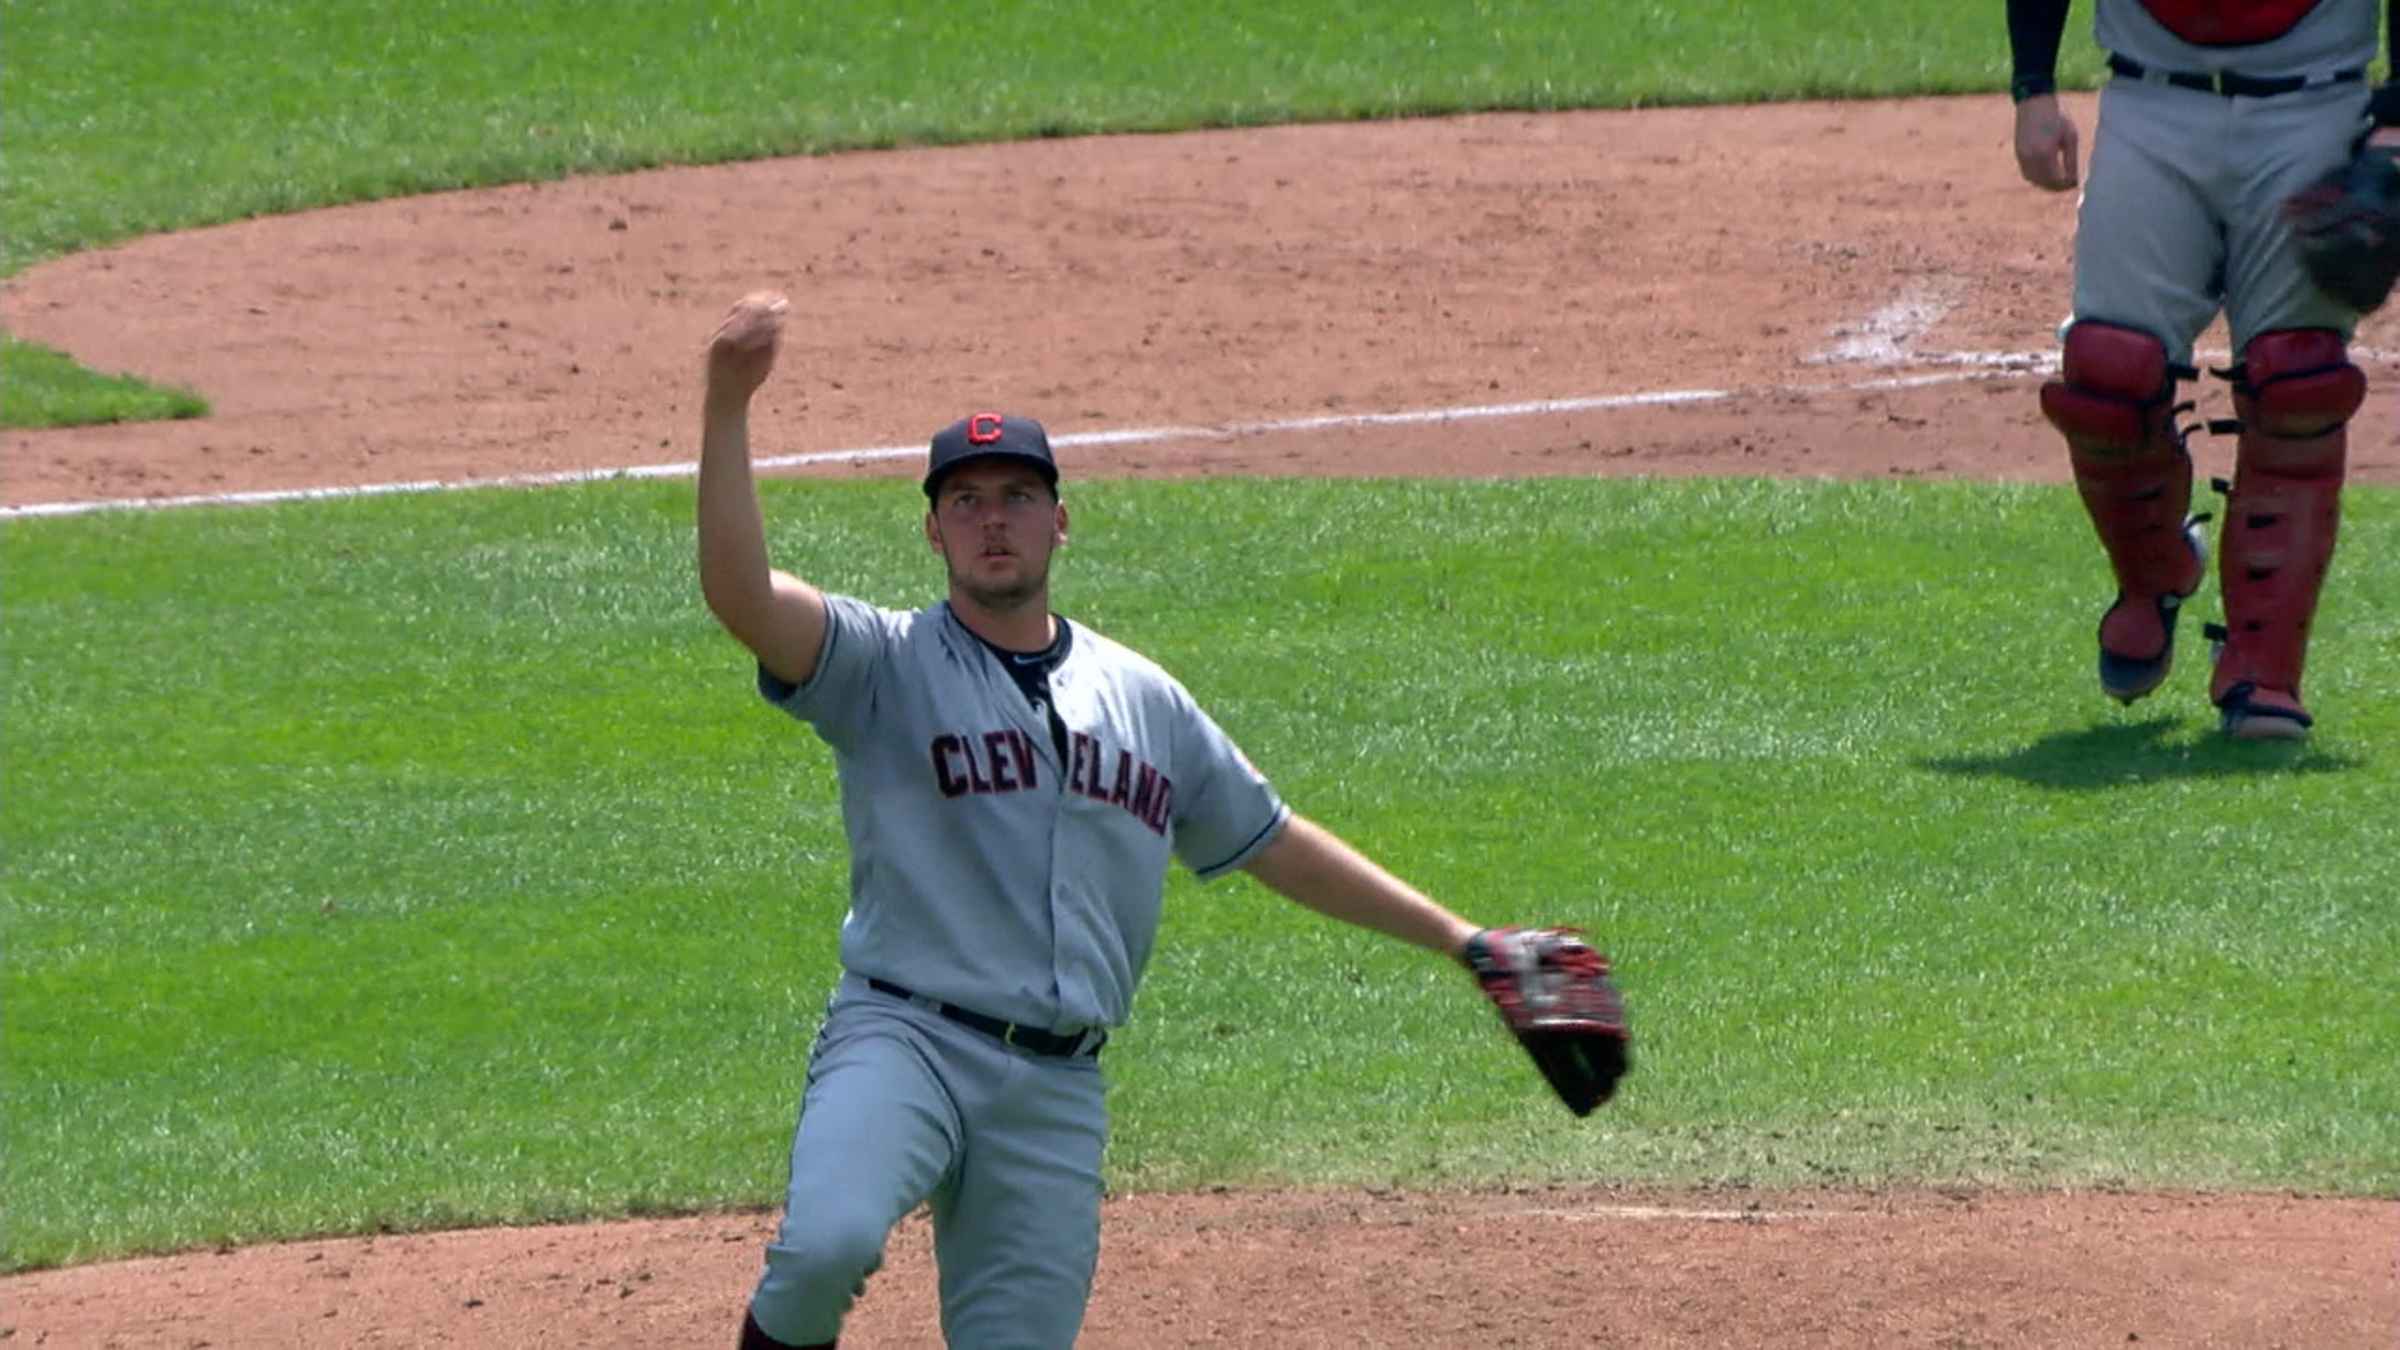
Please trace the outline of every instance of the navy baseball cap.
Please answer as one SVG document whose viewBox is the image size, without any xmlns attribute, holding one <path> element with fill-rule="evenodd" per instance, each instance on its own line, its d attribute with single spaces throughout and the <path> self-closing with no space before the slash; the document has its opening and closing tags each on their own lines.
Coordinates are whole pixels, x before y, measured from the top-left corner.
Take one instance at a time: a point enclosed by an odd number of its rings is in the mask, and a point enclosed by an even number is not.
<svg viewBox="0 0 2400 1350">
<path fill-rule="evenodd" d="M 1025 462 L 1036 469 L 1055 493 L 1059 475 L 1045 429 L 1034 419 L 981 411 L 948 426 L 933 436 L 923 488 L 929 499 L 934 497 L 943 476 L 963 463 L 984 458 L 1008 458 Z"/>
</svg>

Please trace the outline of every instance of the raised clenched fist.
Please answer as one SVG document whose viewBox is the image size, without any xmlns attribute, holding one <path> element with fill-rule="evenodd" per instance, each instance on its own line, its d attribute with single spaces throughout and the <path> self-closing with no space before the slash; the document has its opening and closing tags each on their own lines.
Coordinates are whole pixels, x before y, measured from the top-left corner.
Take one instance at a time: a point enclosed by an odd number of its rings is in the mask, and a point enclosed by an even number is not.
<svg viewBox="0 0 2400 1350">
<path fill-rule="evenodd" d="M 712 397 L 748 398 L 764 383 L 775 362 L 784 316 L 790 305 L 785 296 L 775 291 L 757 291 L 746 295 L 733 305 L 711 336 L 707 354 L 708 391 Z"/>
</svg>

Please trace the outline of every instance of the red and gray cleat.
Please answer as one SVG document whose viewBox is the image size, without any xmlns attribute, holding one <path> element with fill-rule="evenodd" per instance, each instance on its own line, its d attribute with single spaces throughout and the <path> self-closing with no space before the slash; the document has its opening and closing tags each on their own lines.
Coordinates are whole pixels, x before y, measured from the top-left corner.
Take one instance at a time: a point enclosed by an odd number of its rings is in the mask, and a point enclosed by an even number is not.
<svg viewBox="0 0 2400 1350">
<path fill-rule="evenodd" d="M 2188 583 L 2180 590 L 2160 593 L 2146 605 L 2129 599 L 2122 590 L 2100 621 L 2098 675 L 2103 693 L 2128 705 L 2151 693 L 2163 683 L 2171 670 L 2177 623 L 2183 602 L 2197 590 L 2207 574 L 2208 550 L 2201 523 L 2209 517 L 2195 514 L 2184 521 L 2183 536 L 2192 558 Z"/>
<path fill-rule="evenodd" d="M 2314 721 L 2292 694 L 2242 683 L 2234 685 L 2219 702 L 2222 732 L 2232 739 L 2252 741 L 2291 741 L 2306 738 Z"/>
<path fill-rule="evenodd" d="M 2268 688 L 2251 681 L 2236 681 L 2215 699 L 2221 715 L 2220 730 L 2231 739 L 2250 741 L 2292 741 L 2307 738 L 2314 720 L 2305 710 L 2295 692 Z M 2219 625 L 2209 624 L 2204 633 L 2214 644 L 2221 658 L 2228 631 Z"/>
</svg>

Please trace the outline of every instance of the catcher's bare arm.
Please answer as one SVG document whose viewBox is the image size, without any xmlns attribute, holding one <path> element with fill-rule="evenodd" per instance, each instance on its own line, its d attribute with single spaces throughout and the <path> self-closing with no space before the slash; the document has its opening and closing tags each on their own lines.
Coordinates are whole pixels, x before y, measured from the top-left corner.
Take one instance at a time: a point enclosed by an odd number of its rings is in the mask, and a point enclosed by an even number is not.
<svg viewBox="0 0 2400 1350">
<path fill-rule="evenodd" d="M 788 301 L 779 294 L 758 291 L 738 301 L 713 333 L 707 352 L 701 461 L 698 476 L 698 540 L 700 581 L 705 601 L 727 631 L 749 648 L 769 671 L 791 684 L 805 683 L 814 672 L 828 624 L 824 598 L 816 588 L 770 567 L 749 453 L 747 417 L 751 400 L 773 369 Z"/>
<path fill-rule="evenodd" d="M 2069 0 L 2008 0 L 2006 8 L 2013 69 L 2011 95 L 2015 106 L 2014 151 L 2021 175 L 2029 182 L 2050 191 L 2063 191 L 2079 185 L 2079 132 L 2060 107 L 2056 94 L 2055 67 L 2069 8 Z"/>
<path fill-rule="evenodd" d="M 1325 828 L 1295 813 L 1281 833 L 1245 868 L 1259 881 L 1294 901 L 1334 919 L 1367 928 L 1455 958 L 1478 929 L 1374 863 Z"/>
</svg>

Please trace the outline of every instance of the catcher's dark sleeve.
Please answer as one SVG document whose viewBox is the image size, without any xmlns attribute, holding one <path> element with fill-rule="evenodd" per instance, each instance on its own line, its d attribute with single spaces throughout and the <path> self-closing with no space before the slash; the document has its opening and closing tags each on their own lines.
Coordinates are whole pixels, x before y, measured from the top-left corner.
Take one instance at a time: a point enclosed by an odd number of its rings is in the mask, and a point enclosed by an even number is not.
<svg viewBox="0 0 2400 1350">
<path fill-rule="evenodd" d="M 2387 0 L 2385 20 L 2386 58 L 2385 83 L 2376 88 L 2370 99 L 2370 114 L 2373 124 L 2378 127 L 2400 126 L 2400 0 Z"/>
<path fill-rule="evenodd" d="M 2376 84 L 2376 91 L 2366 99 L 2366 119 L 2378 127 L 2400 127 L 2400 0 L 2383 0 L 2383 84 Z"/>
<path fill-rule="evenodd" d="M 2012 60 L 2011 96 L 2014 103 L 2056 91 L 2056 64 L 2071 0 L 2007 0 L 2006 13 Z"/>
</svg>

